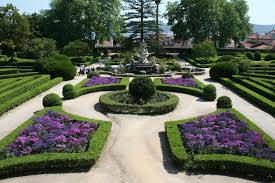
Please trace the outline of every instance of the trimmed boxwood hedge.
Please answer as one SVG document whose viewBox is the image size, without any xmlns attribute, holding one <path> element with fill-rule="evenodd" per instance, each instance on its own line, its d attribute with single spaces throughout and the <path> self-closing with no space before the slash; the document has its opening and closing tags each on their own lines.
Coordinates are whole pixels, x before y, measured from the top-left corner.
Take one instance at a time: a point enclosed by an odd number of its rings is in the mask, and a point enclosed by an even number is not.
<svg viewBox="0 0 275 183">
<path fill-rule="evenodd" d="M 30 76 L 38 75 L 40 73 L 38 72 L 30 72 L 26 73 L 24 73 L 14 74 L 2 75 L 1 74 L 0 79 L 6 79 L 19 77 Z"/>
<path fill-rule="evenodd" d="M 166 133 L 168 140 L 171 156 L 174 161 L 180 168 L 195 171 L 219 174 L 225 174 L 243 176 L 254 179 L 257 178 L 268 180 L 267 179 L 275 180 L 275 163 L 264 159 L 258 159 L 251 157 L 241 156 L 237 155 L 221 154 L 197 154 L 192 157 L 187 152 L 183 145 L 182 138 L 179 132 L 178 125 L 180 124 L 189 122 L 194 120 L 198 118 L 195 118 L 183 120 L 166 122 L 165 125 Z M 263 140 L 271 147 L 275 150 L 275 141 L 252 122 L 236 110 L 232 109 L 227 109 L 234 113 L 238 118 L 246 123 L 251 130 L 254 130 L 262 134 Z M 226 109 L 220 109 L 213 113 L 214 114 L 227 111 Z"/>
<path fill-rule="evenodd" d="M 273 116 L 275 116 L 275 102 L 274 102 L 255 92 L 249 89 L 244 86 L 233 81 L 227 78 L 221 78 L 220 81 L 221 83 L 230 88 L 240 95 L 246 99 L 250 102 L 257 106 L 264 111 L 265 111 L 269 113 Z"/>
<path fill-rule="evenodd" d="M 0 69 L 0 75 L 14 74 L 17 74 L 18 73 L 18 69 L 16 68 L 12 69 Z"/>
<path fill-rule="evenodd" d="M 197 84 L 199 85 L 199 88 L 190 87 L 184 86 L 175 85 L 163 84 L 161 80 L 162 79 L 156 79 L 154 80 L 156 87 L 156 89 L 162 91 L 164 91 L 175 92 L 188 94 L 200 97 L 202 97 L 203 93 L 203 88 L 204 90 L 205 85 L 199 81 L 195 79 Z"/>
<path fill-rule="evenodd" d="M 33 77 L 31 76 L 29 77 L 22 78 L 15 80 L 14 80 L 8 83 L 4 86 L 3 85 L 0 89 L 0 94 L 2 93 L 10 90 L 20 86 L 31 81 L 36 79 L 36 78 L 40 76 Z"/>
<path fill-rule="evenodd" d="M 275 79 L 275 76 L 273 75 L 258 74 L 254 73 L 242 73 L 242 75 L 247 76 L 249 76 L 261 78 L 271 79 Z"/>
<path fill-rule="evenodd" d="M 114 100 L 112 100 L 114 95 L 116 95 L 120 93 L 125 93 L 128 91 L 115 91 L 117 92 L 112 92 L 101 96 L 99 100 L 99 103 L 109 112 L 124 114 L 138 114 L 142 115 L 163 114 L 169 113 L 175 109 L 179 101 L 179 99 L 176 95 L 165 92 L 158 92 L 168 97 L 168 100 L 165 101 L 152 104 L 136 105 L 135 105 L 120 103 Z"/>
<path fill-rule="evenodd" d="M 120 83 L 109 84 L 103 85 L 97 85 L 89 87 L 83 87 L 83 85 L 89 81 L 89 78 L 85 79 L 75 86 L 75 90 L 76 94 L 77 97 L 83 95 L 90 93 L 101 91 L 109 91 L 124 90 L 126 89 L 129 83 L 129 78 L 127 77 L 125 77 L 121 79 Z"/>
<path fill-rule="evenodd" d="M 11 109 L 12 109 L 27 101 L 41 93 L 49 89 L 63 81 L 63 79 L 61 78 L 56 78 L 52 80 L 51 80 L 40 85 L 34 88 L 33 89 L 26 92 L 13 98 L 2 104 L 1 103 L 0 110 L 0 116 Z"/>
<path fill-rule="evenodd" d="M 0 141 L 0 150 L 15 140 L 18 135 L 20 131 L 26 128 L 33 123 L 33 119 L 40 116 L 44 115 L 48 110 L 53 110 L 65 114 L 69 115 L 71 118 L 87 122 L 93 122 L 99 124 L 98 128 L 93 134 L 90 138 L 91 142 L 86 152 L 80 153 L 47 153 L 34 155 L 30 155 L 22 157 L 16 157 L 3 160 L 0 160 L 0 178 L 4 178 L 17 176 L 37 174 L 45 173 L 70 172 L 78 172 L 87 171 L 94 165 L 96 160 L 98 159 L 106 141 L 111 129 L 111 122 L 101 121 L 95 120 L 81 117 L 66 113 L 59 107 L 50 107 L 38 112 L 35 116 L 28 120 L 10 134 Z"/>
</svg>

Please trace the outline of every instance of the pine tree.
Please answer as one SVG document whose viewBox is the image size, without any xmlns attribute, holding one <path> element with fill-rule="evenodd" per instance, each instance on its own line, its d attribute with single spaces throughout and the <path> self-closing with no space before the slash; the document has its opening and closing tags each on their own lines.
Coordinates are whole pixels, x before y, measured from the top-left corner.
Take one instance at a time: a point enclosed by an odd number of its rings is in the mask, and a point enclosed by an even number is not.
<svg viewBox="0 0 275 183">
<path fill-rule="evenodd" d="M 125 14 L 124 14 L 126 22 L 126 26 L 128 30 L 129 36 L 134 39 L 140 39 L 140 41 L 147 39 L 152 38 L 155 32 L 155 2 L 152 0 L 123 0 L 123 2 Z"/>
</svg>

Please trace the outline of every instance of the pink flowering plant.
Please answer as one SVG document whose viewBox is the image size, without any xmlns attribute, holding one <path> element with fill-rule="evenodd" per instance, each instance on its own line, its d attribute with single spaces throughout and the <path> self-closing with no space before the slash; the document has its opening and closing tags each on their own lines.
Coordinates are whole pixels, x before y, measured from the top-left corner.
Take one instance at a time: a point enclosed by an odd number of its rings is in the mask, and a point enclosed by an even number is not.
<svg viewBox="0 0 275 183">
<path fill-rule="evenodd" d="M 195 82 L 194 78 L 190 77 L 173 78 L 172 78 L 173 77 L 169 78 L 163 78 L 162 81 L 163 84 L 174 85 L 185 86 L 189 87 L 193 87 L 198 88 L 198 84 Z"/>
<path fill-rule="evenodd" d="M 121 78 L 113 77 L 105 77 L 97 76 L 93 76 L 93 77 L 89 79 L 89 81 L 84 84 L 83 87 L 89 87 L 97 85 L 105 85 L 119 83 L 121 80 Z"/>
<path fill-rule="evenodd" d="M 199 118 L 191 122 L 186 123 L 178 125 L 183 142 L 184 146 L 189 154 L 228 154 L 246 156 L 257 158 L 266 159 L 275 162 L 275 152 L 263 139 L 261 133 L 249 129 L 246 123 L 238 119 L 234 113 L 230 112 L 222 112 L 220 113 L 211 115 Z"/>
<path fill-rule="evenodd" d="M 3 149 L 2 152 L 5 158 L 18 157 L 37 154 L 50 153 L 76 153 L 85 152 L 91 142 L 89 142 L 91 135 L 98 129 L 98 124 L 87 122 L 80 121 L 72 119 L 67 115 L 62 114 L 54 111 L 49 111 L 41 117 L 35 118 L 32 125 L 28 126 L 26 129 L 22 130 L 17 138 Z"/>
</svg>

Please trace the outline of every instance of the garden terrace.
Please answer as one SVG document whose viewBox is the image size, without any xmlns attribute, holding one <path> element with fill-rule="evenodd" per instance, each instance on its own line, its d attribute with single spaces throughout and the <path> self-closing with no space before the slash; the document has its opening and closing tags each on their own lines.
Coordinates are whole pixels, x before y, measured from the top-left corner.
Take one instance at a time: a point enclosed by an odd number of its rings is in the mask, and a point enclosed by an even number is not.
<svg viewBox="0 0 275 183">
<path fill-rule="evenodd" d="M 75 86 L 75 91 L 77 96 L 85 95 L 86 94 L 101 91 L 110 91 L 121 90 L 125 90 L 128 85 L 129 81 L 129 78 L 125 77 L 117 79 L 115 79 L 116 82 L 114 83 L 112 79 L 110 80 L 106 79 L 104 80 L 98 79 L 100 80 L 92 80 L 91 82 L 91 78 L 88 78 L 82 81 Z M 85 84 L 86 86 L 86 87 L 84 86 Z M 88 85 L 89 83 L 89 87 Z M 109 81 L 111 82 L 108 82 Z"/>
<path fill-rule="evenodd" d="M 3 178 L 24 175 L 57 172 L 79 172 L 89 170 L 98 158 L 102 150 L 111 128 L 111 123 L 109 122 L 84 118 L 66 113 L 60 107 L 53 107 L 51 108 L 46 108 L 38 113 L 0 141 L 0 148 L 2 152 L 0 163 L 0 177 Z M 57 136 L 49 136 L 48 133 L 54 134 Z M 12 148 L 16 146 L 22 148 Z M 45 130 L 42 134 L 41 130 Z M 65 134 L 60 134 L 60 132 Z"/>
<path fill-rule="evenodd" d="M 248 119 L 237 111 L 233 109 L 231 110 L 219 110 L 212 114 L 202 117 L 178 121 L 166 122 L 165 127 L 172 158 L 178 166 L 188 170 L 204 172 L 228 174 L 248 177 L 252 179 L 258 178 L 268 180 L 275 180 L 275 166 L 274 157 L 275 141 L 256 126 Z M 228 142 L 224 140 L 228 138 Z"/>
<path fill-rule="evenodd" d="M 1 84 L 0 93 L 0 100 L 1 104 L 0 109 L 0 115 L 1 115 L 8 111 L 36 96 L 41 93 L 47 90 L 61 82 L 64 79 L 60 78 L 56 78 L 52 80 L 51 80 L 50 76 L 46 75 L 39 75 L 35 76 L 31 76 L 19 78 L 15 78 L 0 80 Z"/>
</svg>

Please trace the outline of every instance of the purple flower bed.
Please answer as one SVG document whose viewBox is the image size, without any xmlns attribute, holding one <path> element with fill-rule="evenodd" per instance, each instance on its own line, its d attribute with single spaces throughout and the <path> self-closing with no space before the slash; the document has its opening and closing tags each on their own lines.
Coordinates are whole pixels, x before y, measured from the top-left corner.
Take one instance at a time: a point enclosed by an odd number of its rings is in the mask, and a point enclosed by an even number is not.
<svg viewBox="0 0 275 183">
<path fill-rule="evenodd" d="M 43 116 L 37 118 L 33 120 L 34 124 L 29 126 L 28 128 L 20 132 L 20 133 L 16 140 L 4 148 L 3 152 L 7 158 L 14 157 L 19 157 L 29 155 L 37 154 L 58 152 L 65 153 L 74 153 L 85 152 L 88 146 L 90 137 L 93 132 L 98 128 L 98 125 L 93 123 L 79 121 L 71 119 L 69 116 L 65 115 L 53 111 L 49 111 Z"/>
<path fill-rule="evenodd" d="M 180 77 L 182 78 L 163 78 L 162 81 L 164 84 L 175 85 L 185 86 L 189 87 L 193 87 L 197 88 L 198 86 L 194 79 L 192 77 L 186 78 Z"/>
<path fill-rule="evenodd" d="M 245 123 L 237 119 L 233 113 L 229 112 L 223 112 L 215 115 L 211 115 L 197 119 L 197 120 L 179 125 L 179 129 L 183 140 L 184 145 L 188 152 L 192 154 L 211 154 L 215 153 L 222 154 L 229 154 L 247 156 L 258 158 L 269 159 L 267 160 L 275 161 L 275 151 L 264 142 L 260 133 L 249 129 Z"/>
<path fill-rule="evenodd" d="M 122 78 L 110 77 L 105 77 L 95 76 L 91 78 L 88 82 L 83 85 L 85 87 L 90 87 L 95 85 L 99 85 L 110 84 L 119 83 L 121 79 Z"/>
</svg>

